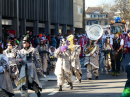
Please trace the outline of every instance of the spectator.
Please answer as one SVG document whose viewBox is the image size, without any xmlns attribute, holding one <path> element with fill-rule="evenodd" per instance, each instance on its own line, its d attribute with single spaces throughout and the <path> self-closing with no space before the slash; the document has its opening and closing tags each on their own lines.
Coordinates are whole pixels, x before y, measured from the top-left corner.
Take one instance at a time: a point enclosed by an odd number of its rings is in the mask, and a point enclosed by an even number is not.
<svg viewBox="0 0 130 97">
<path fill-rule="evenodd" d="M 31 42 L 33 47 L 35 48 L 34 38 L 31 38 Z"/>
<path fill-rule="evenodd" d="M 53 35 L 52 39 L 51 37 L 51 42 L 52 46 L 56 48 L 57 42 L 55 38 L 55 35 Z"/>
<path fill-rule="evenodd" d="M 56 48 L 58 48 L 60 44 L 60 36 L 59 35 L 55 38 L 57 42 L 57 44 Z"/>
<path fill-rule="evenodd" d="M 38 34 L 37 39 L 38 44 L 40 44 L 40 39 Z"/>
<path fill-rule="evenodd" d="M 50 33 L 47 37 L 47 38 L 51 44 L 51 37 Z"/>
<path fill-rule="evenodd" d="M 39 41 L 35 35 L 34 38 L 34 43 L 36 48 L 38 45 L 38 41 Z"/>
</svg>

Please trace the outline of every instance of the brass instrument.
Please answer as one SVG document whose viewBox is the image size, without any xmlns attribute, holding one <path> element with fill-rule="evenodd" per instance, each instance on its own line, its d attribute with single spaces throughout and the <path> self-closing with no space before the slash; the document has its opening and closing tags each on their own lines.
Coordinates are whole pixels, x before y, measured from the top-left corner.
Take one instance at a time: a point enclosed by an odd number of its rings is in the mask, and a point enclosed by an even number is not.
<svg viewBox="0 0 130 97">
<path fill-rule="evenodd" d="M 101 26 L 96 24 L 95 24 L 91 26 L 90 26 L 87 32 L 88 38 L 93 41 L 94 41 L 94 43 L 92 46 L 90 43 L 90 47 L 87 49 L 88 48 L 84 47 L 84 52 L 85 56 L 90 56 L 90 54 L 93 54 L 96 50 L 96 46 L 97 48 L 96 44 L 98 39 L 102 36 L 103 32 L 103 30 Z"/>
<path fill-rule="evenodd" d="M 90 45 L 90 46 L 87 50 L 87 47 L 84 51 L 84 54 L 90 54 L 92 52 L 95 47 L 95 45 Z"/>
</svg>

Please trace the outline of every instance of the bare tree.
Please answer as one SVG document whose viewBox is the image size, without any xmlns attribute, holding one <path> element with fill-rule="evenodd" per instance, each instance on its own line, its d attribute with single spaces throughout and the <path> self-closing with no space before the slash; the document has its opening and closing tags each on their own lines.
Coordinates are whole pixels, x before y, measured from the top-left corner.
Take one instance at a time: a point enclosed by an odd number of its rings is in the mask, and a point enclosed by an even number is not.
<svg viewBox="0 0 130 97">
<path fill-rule="evenodd" d="M 130 17 L 129 13 L 130 15 L 129 10 L 129 5 L 130 1 L 129 3 L 130 0 L 113 0 L 113 2 L 111 3 L 104 3 L 100 5 L 104 10 L 105 11 L 109 13 L 109 23 L 111 20 L 115 20 L 113 19 L 118 16 L 122 18 L 122 21 L 124 18 L 125 21 L 130 20 L 129 17 L 130 19 L 129 15 Z"/>
<path fill-rule="evenodd" d="M 129 19 L 129 0 L 115 0 L 115 8 L 119 10 L 120 11 L 120 15 L 122 19 L 127 20 Z"/>
</svg>

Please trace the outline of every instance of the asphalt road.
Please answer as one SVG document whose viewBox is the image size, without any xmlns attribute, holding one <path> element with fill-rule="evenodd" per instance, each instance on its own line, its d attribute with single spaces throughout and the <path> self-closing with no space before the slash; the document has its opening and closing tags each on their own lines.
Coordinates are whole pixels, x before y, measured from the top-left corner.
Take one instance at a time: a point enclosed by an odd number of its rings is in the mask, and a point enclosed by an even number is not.
<svg viewBox="0 0 130 97">
<path fill-rule="evenodd" d="M 100 70 L 99 72 L 100 72 L 99 78 L 97 81 L 93 75 L 93 80 L 87 80 L 86 69 L 83 69 L 84 58 L 81 58 L 82 72 L 83 70 L 82 82 L 80 84 L 75 81 L 73 86 L 74 86 L 73 90 L 70 90 L 68 85 L 65 84 L 63 87 L 63 91 L 61 92 L 58 91 L 58 89 L 56 81 L 41 81 L 41 82 L 43 86 L 42 97 L 51 97 L 49 96 L 56 97 L 120 97 L 122 92 L 125 85 L 126 80 L 126 73 L 122 71 L 121 70 L 120 76 L 112 76 L 111 73 L 110 73 L 106 75 L 105 73 L 103 74 L 102 75 Z M 129 62 L 130 58 L 130 54 L 127 54 L 126 57 L 121 64 L 125 67 Z M 29 97 L 37 97 L 35 93 L 34 92 L 29 90 Z M 16 95 L 13 97 L 20 97 L 20 91 L 16 90 L 15 91 Z M 102 68 L 104 67 L 102 63 L 100 66 Z"/>
</svg>

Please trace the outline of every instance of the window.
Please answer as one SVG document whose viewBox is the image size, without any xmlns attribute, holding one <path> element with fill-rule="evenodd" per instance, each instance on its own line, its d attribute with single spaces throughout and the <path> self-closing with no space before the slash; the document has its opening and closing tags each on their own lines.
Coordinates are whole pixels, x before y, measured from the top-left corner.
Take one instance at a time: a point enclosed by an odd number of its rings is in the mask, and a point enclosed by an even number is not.
<svg viewBox="0 0 130 97">
<path fill-rule="evenodd" d="M 108 15 L 106 15 L 106 18 L 108 18 Z"/>
<path fill-rule="evenodd" d="M 100 18 L 100 15 L 98 15 L 98 18 Z"/>
<path fill-rule="evenodd" d="M 91 17 L 92 19 L 92 14 Z"/>
<path fill-rule="evenodd" d="M 94 15 L 94 19 L 96 16 L 97 15 Z"/>
<path fill-rule="evenodd" d="M 78 6 L 78 13 L 81 14 L 82 14 L 82 7 Z"/>
<path fill-rule="evenodd" d="M 96 21 L 95 24 L 98 24 L 98 21 Z"/>
<path fill-rule="evenodd" d="M 92 22 L 90 22 L 90 25 L 92 25 Z"/>
<path fill-rule="evenodd" d="M 109 22 L 105 21 L 105 25 L 108 25 L 108 23 Z"/>
<path fill-rule="evenodd" d="M 104 15 L 104 18 L 106 18 L 106 15 Z"/>
</svg>

